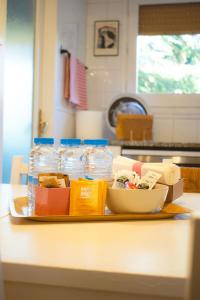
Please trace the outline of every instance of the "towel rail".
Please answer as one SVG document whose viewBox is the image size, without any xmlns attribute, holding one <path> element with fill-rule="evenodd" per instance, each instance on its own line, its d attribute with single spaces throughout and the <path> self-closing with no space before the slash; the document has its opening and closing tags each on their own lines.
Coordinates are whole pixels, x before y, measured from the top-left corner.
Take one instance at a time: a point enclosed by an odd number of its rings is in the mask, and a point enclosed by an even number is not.
<svg viewBox="0 0 200 300">
<path fill-rule="evenodd" d="M 71 56 L 71 53 L 66 49 L 61 48 L 60 50 L 60 54 L 69 54 L 67 55 Z M 85 67 L 86 71 L 88 68 L 86 65 Z"/>
</svg>

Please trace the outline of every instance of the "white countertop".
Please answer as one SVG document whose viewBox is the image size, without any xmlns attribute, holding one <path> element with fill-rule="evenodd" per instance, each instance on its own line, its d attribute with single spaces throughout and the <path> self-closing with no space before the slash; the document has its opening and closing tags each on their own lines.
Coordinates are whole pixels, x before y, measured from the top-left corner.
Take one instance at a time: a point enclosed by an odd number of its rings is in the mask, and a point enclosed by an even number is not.
<svg viewBox="0 0 200 300">
<path fill-rule="evenodd" d="M 92 289 L 110 291 L 117 291 L 141 294 L 181 297 L 184 295 L 184 286 L 187 275 L 190 231 L 190 221 L 186 219 L 177 220 L 173 219 L 152 221 L 137 221 L 73 223 L 46 223 L 15 219 L 6 216 L 9 198 L 26 194 L 26 186 L 20 186 L 0 185 L 0 207 L 4 207 L 4 214 L 1 214 L 0 225 L 1 257 L 2 257 L 5 280 L 10 281 L 46 284 L 60 286 Z M 200 209 L 200 194 L 186 194 L 177 201 L 188 207 L 195 209 Z"/>
</svg>

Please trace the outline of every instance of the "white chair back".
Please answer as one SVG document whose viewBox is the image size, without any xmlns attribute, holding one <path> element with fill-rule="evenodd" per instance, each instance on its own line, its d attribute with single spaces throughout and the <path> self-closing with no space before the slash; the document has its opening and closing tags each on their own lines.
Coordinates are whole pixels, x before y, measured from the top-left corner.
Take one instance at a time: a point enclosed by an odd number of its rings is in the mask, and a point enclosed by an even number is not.
<svg viewBox="0 0 200 300">
<path fill-rule="evenodd" d="M 27 184 L 28 172 L 28 165 L 23 162 L 23 156 L 13 156 L 12 161 L 11 171 L 10 182 L 12 184 L 22 184 L 22 180 L 23 176 L 26 176 L 26 182 Z"/>
</svg>

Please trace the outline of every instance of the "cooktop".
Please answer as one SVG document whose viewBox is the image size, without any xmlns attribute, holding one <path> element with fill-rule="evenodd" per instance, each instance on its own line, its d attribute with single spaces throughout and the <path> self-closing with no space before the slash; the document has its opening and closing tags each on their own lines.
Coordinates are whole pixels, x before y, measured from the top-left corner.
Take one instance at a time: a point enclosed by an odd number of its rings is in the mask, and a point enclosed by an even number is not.
<svg viewBox="0 0 200 300">
<path fill-rule="evenodd" d="M 110 140 L 110 145 L 118 145 L 122 146 L 122 150 L 123 148 L 130 149 L 142 149 L 167 150 L 171 150 L 190 151 L 200 151 L 200 143 L 180 143 L 164 142 L 144 141 L 132 141 L 114 140 Z"/>
</svg>

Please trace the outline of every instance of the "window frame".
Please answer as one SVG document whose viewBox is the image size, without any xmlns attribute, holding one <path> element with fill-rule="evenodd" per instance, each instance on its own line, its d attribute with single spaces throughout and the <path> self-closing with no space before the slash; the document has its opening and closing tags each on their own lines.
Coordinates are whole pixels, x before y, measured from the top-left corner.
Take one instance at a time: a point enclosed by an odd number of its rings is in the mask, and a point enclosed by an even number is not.
<svg viewBox="0 0 200 300">
<path fill-rule="evenodd" d="M 127 48 L 128 52 L 126 64 L 127 66 L 127 87 L 129 92 L 136 94 L 137 92 L 136 87 L 137 89 L 137 38 L 138 34 L 139 14 L 139 6 L 142 5 L 161 4 L 186 3 L 190 3 L 199 2 L 199 0 L 151 0 L 153 1 L 147 0 L 129 0 L 128 7 L 129 14 L 128 19 L 128 24 L 127 28 L 128 32 L 127 37 Z M 145 93 L 145 95 L 150 95 L 147 93 Z M 161 94 L 164 95 L 170 95 L 168 94 Z M 174 92 L 172 95 L 176 95 Z M 186 94 L 189 95 L 191 94 Z"/>
</svg>

